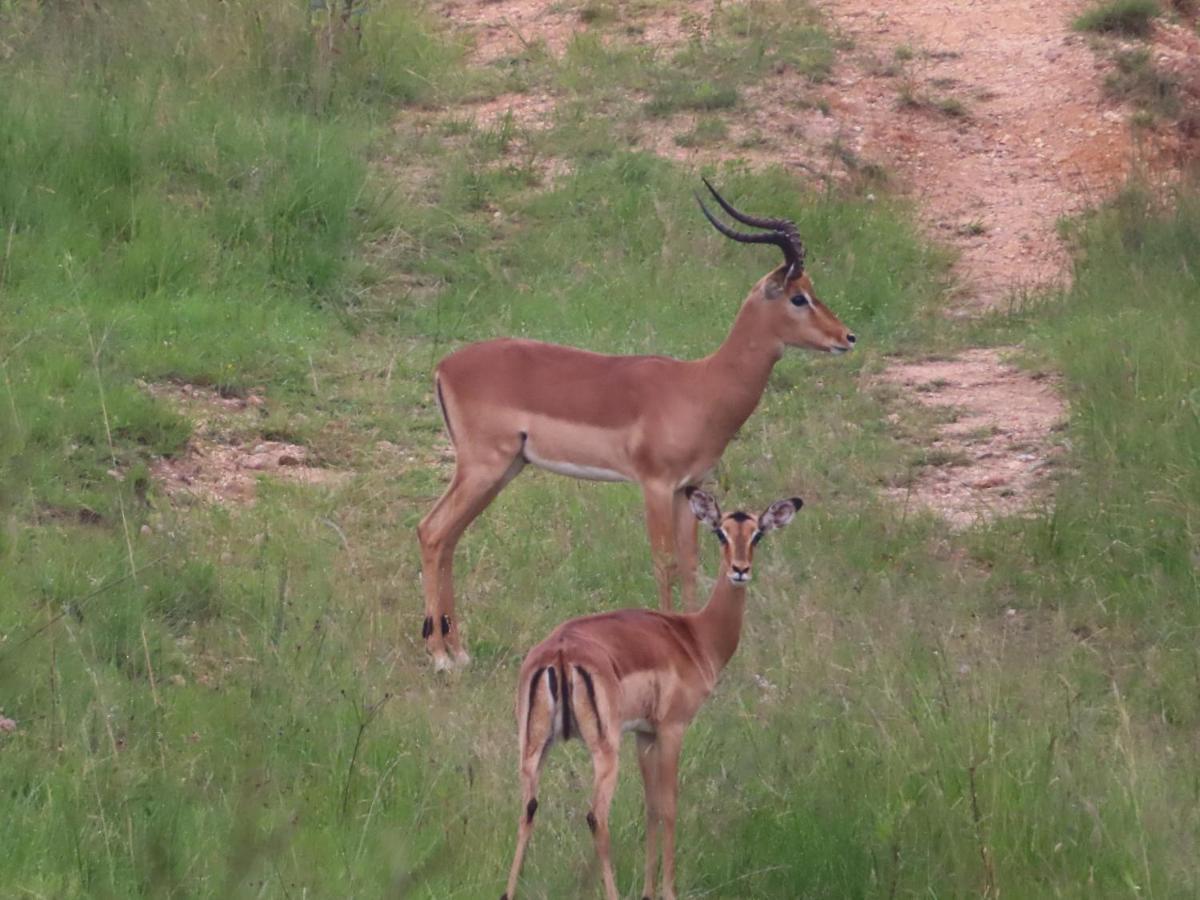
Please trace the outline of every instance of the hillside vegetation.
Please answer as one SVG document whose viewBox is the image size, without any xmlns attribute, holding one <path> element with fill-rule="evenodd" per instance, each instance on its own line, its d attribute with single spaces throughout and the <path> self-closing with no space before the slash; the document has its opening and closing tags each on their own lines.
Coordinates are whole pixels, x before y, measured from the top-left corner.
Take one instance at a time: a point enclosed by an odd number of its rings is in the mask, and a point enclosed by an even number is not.
<svg viewBox="0 0 1200 900">
<path fill-rule="evenodd" d="M 630 148 L 629 134 L 671 104 L 698 103 L 659 55 L 582 36 L 559 61 L 538 52 L 481 71 L 408 0 L 373 5 L 329 46 L 325 14 L 291 2 L 121 0 L 100 6 L 0 4 L 0 714 L 16 726 L 0 733 L 0 894 L 57 897 L 496 897 L 503 888 L 518 814 L 512 693 L 522 653 L 567 615 L 652 602 L 654 586 L 637 490 L 530 473 L 516 480 L 468 534 L 458 553 L 460 606 L 475 665 L 449 678 L 434 677 L 423 657 L 415 525 L 451 472 L 428 377 L 436 359 L 464 340 L 515 333 L 608 351 L 704 355 L 722 339 L 745 292 L 776 258 L 715 236 L 693 206 L 697 173 Z M 946 261 L 874 179 L 819 191 L 789 173 L 730 164 L 712 175 L 739 205 L 798 221 L 819 294 L 859 335 L 859 350 L 837 360 L 790 353 L 717 474 L 723 505 L 755 509 L 797 492 L 808 502 L 795 525 L 761 547 L 741 649 L 685 742 L 680 800 L 679 884 L 686 897 L 1194 896 L 1200 889 L 1200 311 L 1200 201 L 1194 191 L 1163 199 L 1135 188 L 1075 224 L 1075 287 L 992 321 L 957 327 L 932 314 L 945 299 Z M 1028 365 L 1061 371 L 1073 410 L 1055 504 L 956 534 L 938 520 L 885 502 L 879 489 L 904 482 L 929 416 L 872 386 L 885 355 L 950 350 L 972 339 L 1024 341 Z M 262 481 L 252 507 L 171 500 L 149 475 L 153 459 L 183 453 L 193 424 L 145 385 L 178 381 L 266 397 L 259 420 L 230 427 L 238 440 L 289 439 L 353 478 L 326 488 Z M 585 822 L 589 761 L 577 743 L 552 753 L 523 884 L 528 898 L 594 896 L 600 890 Z M 736 105 L 741 77 L 719 62 L 751 51 L 823 77 L 834 45 L 809 16 L 803 55 L 770 2 L 724 19 L 679 62 L 711 74 L 703 95 Z M 523 80 L 553 84 L 563 103 L 544 135 L 451 113 L 425 128 L 416 110 L 518 88 Z M 619 883 L 628 897 L 640 886 L 642 824 L 637 769 L 628 747 L 611 824 Z"/>
</svg>

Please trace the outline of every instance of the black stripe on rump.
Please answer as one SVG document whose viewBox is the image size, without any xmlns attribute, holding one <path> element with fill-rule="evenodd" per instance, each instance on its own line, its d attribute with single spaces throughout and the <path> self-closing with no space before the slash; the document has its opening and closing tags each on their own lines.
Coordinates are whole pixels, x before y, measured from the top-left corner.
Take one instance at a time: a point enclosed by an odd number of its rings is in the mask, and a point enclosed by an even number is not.
<svg viewBox="0 0 1200 900">
<path fill-rule="evenodd" d="M 603 720 L 599 712 L 595 693 L 593 680 L 590 674 L 580 666 L 576 665 L 576 670 L 582 677 L 585 683 L 587 693 L 597 724 L 599 737 L 603 738 L 604 734 Z"/>
<path fill-rule="evenodd" d="M 447 432 L 453 444 L 455 441 L 455 436 L 451 425 L 449 419 L 448 411 L 445 404 L 440 378 L 435 378 L 435 383 L 439 408 L 442 414 Z"/>
</svg>

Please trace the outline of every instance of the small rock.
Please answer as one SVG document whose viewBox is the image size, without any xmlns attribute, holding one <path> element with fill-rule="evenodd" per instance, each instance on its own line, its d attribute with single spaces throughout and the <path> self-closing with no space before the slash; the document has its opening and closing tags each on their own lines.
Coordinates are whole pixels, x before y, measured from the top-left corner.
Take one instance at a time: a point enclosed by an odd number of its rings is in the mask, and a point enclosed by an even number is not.
<svg viewBox="0 0 1200 900">
<path fill-rule="evenodd" d="M 140 529 L 140 534 L 143 536 L 149 536 L 152 532 L 151 527 L 147 524 L 143 524 Z"/>
<path fill-rule="evenodd" d="M 277 464 L 282 467 L 285 466 L 297 466 L 301 465 L 301 461 L 297 456 L 285 453 L 278 456 Z"/>
<path fill-rule="evenodd" d="M 0 716 L 0 732 L 11 733 L 15 731 L 17 727 L 16 721 L 10 718 L 4 716 Z"/>
<path fill-rule="evenodd" d="M 989 489 L 1007 484 L 1008 478 L 1002 475 L 997 475 L 981 479 L 973 483 L 971 486 L 977 489 Z"/>
</svg>

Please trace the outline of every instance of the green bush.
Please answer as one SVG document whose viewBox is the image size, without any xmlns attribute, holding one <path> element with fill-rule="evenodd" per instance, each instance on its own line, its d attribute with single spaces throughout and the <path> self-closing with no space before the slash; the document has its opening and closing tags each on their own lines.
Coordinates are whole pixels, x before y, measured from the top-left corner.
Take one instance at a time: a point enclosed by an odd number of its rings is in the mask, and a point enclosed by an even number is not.
<svg viewBox="0 0 1200 900">
<path fill-rule="evenodd" d="M 1150 33 L 1154 18 L 1160 15 L 1161 11 L 1156 0 L 1110 0 L 1084 12 L 1075 20 L 1074 26 L 1077 30 L 1140 37 L 1145 37 Z"/>
</svg>

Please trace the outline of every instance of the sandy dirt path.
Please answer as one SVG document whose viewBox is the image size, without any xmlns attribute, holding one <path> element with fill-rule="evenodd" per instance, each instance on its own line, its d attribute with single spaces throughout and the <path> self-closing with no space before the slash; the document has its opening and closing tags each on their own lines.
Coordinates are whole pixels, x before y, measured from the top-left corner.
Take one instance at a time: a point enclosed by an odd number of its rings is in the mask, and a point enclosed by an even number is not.
<svg viewBox="0 0 1200 900">
<path fill-rule="evenodd" d="M 823 0 L 825 13 L 854 43 L 851 59 L 829 96 L 840 117 L 855 124 L 855 149 L 862 157 L 881 161 L 919 201 L 918 209 L 930 233 L 961 251 L 957 269 L 962 287 L 955 307 L 967 312 L 1004 302 L 1017 292 L 1065 281 L 1069 263 L 1055 223 L 1108 196 L 1127 174 L 1132 148 L 1125 112 L 1102 94 L 1104 64 L 1069 25 L 1083 4 L 1071 0 L 916 0 L 887 4 L 861 0 Z"/>
</svg>

